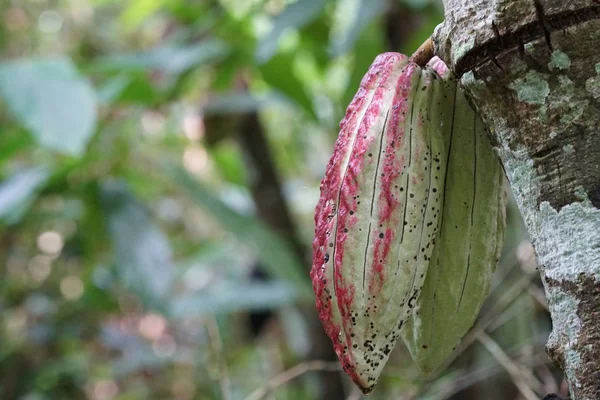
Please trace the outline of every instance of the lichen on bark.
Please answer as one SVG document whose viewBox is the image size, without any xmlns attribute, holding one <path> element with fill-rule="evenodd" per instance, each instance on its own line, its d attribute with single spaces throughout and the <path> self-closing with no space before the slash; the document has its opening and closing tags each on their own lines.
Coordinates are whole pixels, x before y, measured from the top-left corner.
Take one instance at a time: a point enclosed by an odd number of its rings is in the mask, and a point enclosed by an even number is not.
<svg viewBox="0 0 600 400">
<path fill-rule="evenodd" d="M 565 371 L 573 400 L 600 399 L 600 259 L 600 52 L 600 2 L 593 0 L 563 1 L 559 0 L 445 0 L 445 22 L 437 28 L 434 37 L 436 53 L 448 63 L 461 78 L 461 83 L 490 131 L 490 138 L 503 163 L 536 251 L 553 321 L 553 331 L 547 346 L 549 356 Z"/>
</svg>

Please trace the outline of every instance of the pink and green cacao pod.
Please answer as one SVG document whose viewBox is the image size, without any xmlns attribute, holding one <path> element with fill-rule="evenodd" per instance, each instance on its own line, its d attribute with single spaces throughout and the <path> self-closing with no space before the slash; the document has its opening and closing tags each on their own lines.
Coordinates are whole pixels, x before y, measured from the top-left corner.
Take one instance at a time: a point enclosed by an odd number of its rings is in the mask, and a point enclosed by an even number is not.
<svg viewBox="0 0 600 400">
<path fill-rule="evenodd" d="M 436 239 L 441 212 L 446 161 L 441 119 L 436 117 L 441 103 L 436 101 L 442 82 L 431 68 L 421 68 L 402 54 L 386 53 L 377 57 L 364 78 L 340 125 L 340 133 L 321 185 L 321 194 L 315 213 L 315 237 L 313 243 L 313 264 L 311 273 L 319 315 L 345 371 L 366 394 L 372 390 L 420 294 Z"/>
<path fill-rule="evenodd" d="M 488 293 L 490 280 L 497 263 L 503 239 L 505 197 L 502 168 L 487 139 L 482 122 L 470 106 L 455 79 L 441 60 L 435 58 L 423 69 L 401 54 L 387 53 L 378 56 L 367 73 L 340 126 L 340 133 L 321 185 L 321 195 L 315 213 L 315 233 L 311 274 L 319 315 L 344 369 L 366 394 L 372 390 L 398 338 L 402 337 L 420 369 L 427 374 L 440 366 L 452 353 L 473 323 Z"/>
</svg>

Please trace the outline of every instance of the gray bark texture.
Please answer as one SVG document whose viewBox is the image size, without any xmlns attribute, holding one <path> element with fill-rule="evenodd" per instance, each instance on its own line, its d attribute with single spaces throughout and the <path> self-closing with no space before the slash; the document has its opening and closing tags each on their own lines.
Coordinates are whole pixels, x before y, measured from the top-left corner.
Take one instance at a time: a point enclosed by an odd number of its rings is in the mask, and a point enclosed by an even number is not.
<svg viewBox="0 0 600 400">
<path fill-rule="evenodd" d="M 457 74 L 472 103 L 490 130 L 490 139 L 502 161 L 521 212 L 535 247 L 553 322 L 553 330 L 547 344 L 547 351 L 552 360 L 564 370 L 573 400 L 600 400 L 600 0 L 445 0 L 445 22 L 437 28 L 433 38 L 436 52 Z"/>
</svg>

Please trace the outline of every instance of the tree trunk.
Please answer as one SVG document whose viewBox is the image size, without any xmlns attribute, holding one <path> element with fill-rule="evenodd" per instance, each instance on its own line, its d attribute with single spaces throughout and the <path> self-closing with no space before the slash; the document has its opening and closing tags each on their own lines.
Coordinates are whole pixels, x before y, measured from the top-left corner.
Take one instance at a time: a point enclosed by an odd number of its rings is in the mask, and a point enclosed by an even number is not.
<svg viewBox="0 0 600 400">
<path fill-rule="evenodd" d="M 436 52 L 457 74 L 470 99 L 491 131 L 490 137 L 501 159 L 535 247 L 553 322 L 553 329 L 546 350 L 554 362 L 565 371 L 573 400 L 600 399 L 600 0 L 445 0 L 445 22 L 437 28 L 434 37 Z"/>
</svg>

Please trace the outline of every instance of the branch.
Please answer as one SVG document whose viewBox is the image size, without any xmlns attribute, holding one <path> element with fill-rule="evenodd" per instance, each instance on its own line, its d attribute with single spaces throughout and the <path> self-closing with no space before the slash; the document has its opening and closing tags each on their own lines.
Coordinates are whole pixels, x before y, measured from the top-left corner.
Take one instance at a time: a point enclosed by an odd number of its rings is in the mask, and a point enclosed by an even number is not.
<svg viewBox="0 0 600 400">
<path fill-rule="evenodd" d="M 280 181 L 263 126 L 260 122 L 258 114 L 253 112 L 246 114 L 241 118 L 237 138 L 246 157 L 246 165 L 250 172 L 250 179 L 249 186 L 260 217 L 269 226 L 284 237 L 292 246 L 298 258 L 302 262 L 306 261 L 307 250 L 298 236 L 286 201 L 284 197 Z"/>
<path fill-rule="evenodd" d="M 478 335 L 478 339 L 493 356 L 498 362 L 509 374 L 513 380 L 513 381 L 525 399 L 530 400 L 540 400 L 531 387 L 530 384 L 536 384 L 536 386 L 541 386 L 534 377 L 529 374 L 524 374 L 523 368 L 512 360 L 493 339 L 483 332 Z M 525 377 L 527 377 L 530 382 L 526 382 Z"/>
<path fill-rule="evenodd" d="M 301 363 L 290 369 L 285 371 L 269 380 L 266 385 L 256 390 L 244 399 L 247 400 L 259 400 L 267 396 L 270 392 L 294 379 L 299 376 L 311 371 L 336 372 L 342 371 L 340 363 L 336 361 L 332 362 L 320 361 L 316 361 L 309 361 Z"/>
</svg>

